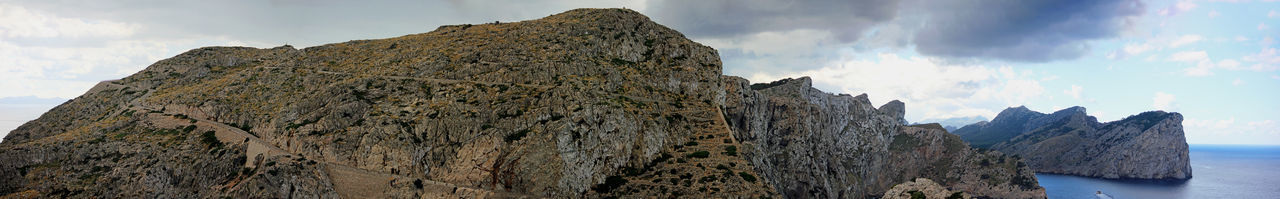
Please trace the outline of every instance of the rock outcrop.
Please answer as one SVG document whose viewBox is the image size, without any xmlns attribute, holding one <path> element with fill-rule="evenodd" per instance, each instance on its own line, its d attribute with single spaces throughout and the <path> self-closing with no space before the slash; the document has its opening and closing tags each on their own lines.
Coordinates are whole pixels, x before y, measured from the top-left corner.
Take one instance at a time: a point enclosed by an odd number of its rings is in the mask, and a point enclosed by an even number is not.
<svg viewBox="0 0 1280 199">
<path fill-rule="evenodd" d="M 896 102 L 875 109 L 864 96 L 832 95 L 811 88 L 807 79 L 781 81 L 776 88 L 756 88 L 740 78 L 721 75 L 721 63 L 715 50 L 692 41 L 634 11 L 622 9 L 578 9 L 536 20 L 508 23 L 443 26 L 432 32 L 385 39 L 352 41 L 298 49 L 288 46 L 266 49 L 238 47 L 211 47 L 196 49 L 160 61 L 129 77 L 100 83 L 91 90 L 11 132 L 0 146 L 0 195 L 87 198 L 418 198 L 549 197 L 553 198 L 658 197 L 866 197 L 882 193 L 894 183 L 921 177 L 937 178 L 944 186 L 981 196 L 1017 198 L 1044 198 L 1043 190 L 1021 161 L 997 153 L 969 150 L 958 138 L 934 127 L 903 127 L 904 104 Z"/>
<path fill-rule="evenodd" d="M 888 191 L 883 194 L 883 199 L 912 199 L 923 198 L 944 199 L 968 199 L 973 197 L 967 195 L 963 192 L 954 192 L 926 178 L 918 178 L 913 181 L 910 181 L 895 185 Z"/>
<path fill-rule="evenodd" d="M 957 136 L 948 133 L 936 124 L 904 127 L 902 120 L 904 107 L 901 102 L 891 102 L 879 108 L 873 107 L 866 96 L 834 95 L 812 88 L 810 78 L 786 79 L 769 83 L 751 84 L 742 78 L 730 77 L 725 79 L 726 103 L 739 105 L 726 108 L 726 114 L 737 138 L 748 148 L 744 153 L 760 174 L 774 183 L 777 190 L 788 198 L 853 198 L 872 197 L 883 193 L 895 184 L 920 177 L 938 179 L 943 185 L 980 196 L 1003 198 L 1045 198 L 1044 189 L 1038 186 L 1033 173 L 1017 159 L 1006 157 L 997 152 L 980 152 L 970 148 Z"/>
<path fill-rule="evenodd" d="M 975 145 L 990 143 L 988 148 L 1023 157 L 1036 172 L 1064 174 L 1115 179 L 1168 180 L 1179 181 L 1191 178 L 1188 147 L 1182 127 L 1182 114 L 1159 111 L 1146 112 L 1112 122 L 1100 123 L 1093 117 L 1087 115 L 1084 107 L 1072 107 L 1049 114 L 1044 114 L 1028 110 L 1024 106 L 1005 110 L 989 123 L 979 123 L 963 127 L 955 133 Z"/>
</svg>

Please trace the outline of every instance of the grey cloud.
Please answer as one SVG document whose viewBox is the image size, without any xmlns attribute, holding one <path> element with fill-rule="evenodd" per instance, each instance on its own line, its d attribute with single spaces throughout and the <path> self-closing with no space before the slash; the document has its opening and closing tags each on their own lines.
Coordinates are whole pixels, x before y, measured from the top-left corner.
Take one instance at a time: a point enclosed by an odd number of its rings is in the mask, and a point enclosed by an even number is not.
<svg viewBox="0 0 1280 199">
<path fill-rule="evenodd" d="M 1041 1 L 1005 0 L 968 0 L 964 1 L 948 1 L 929 5 L 923 8 L 929 15 L 925 24 L 917 30 L 913 40 L 919 53 L 926 55 L 966 58 L 989 58 L 1028 62 L 1043 62 L 1078 58 L 1090 50 L 1088 41 L 1113 37 L 1132 25 L 1129 18 L 1142 15 L 1145 9 L 1145 4 L 1138 0 L 1063 0 Z"/>
<path fill-rule="evenodd" d="M 819 29 L 832 31 L 838 39 L 848 42 L 857 40 L 865 30 L 877 24 L 892 20 L 896 17 L 899 3 L 897 0 L 841 0 L 795 1 L 750 0 L 744 1 L 716 0 L 683 1 L 675 0 L 651 0 L 645 11 L 659 22 L 670 26 L 693 37 L 715 37 L 722 38 L 769 31 L 783 31 L 799 29 Z"/>
<path fill-rule="evenodd" d="M 309 46 L 358 39 L 384 38 L 431 31 L 442 25 L 535 19 L 574 8 L 594 6 L 619 7 L 617 1 L 590 1 L 574 0 L 552 1 L 489 1 L 483 2 L 432 0 L 342 1 L 334 0 L 277 0 L 267 1 L 245 0 L 213 1 L 174 1 L 140 0 L 105 1 L 53 0 L 16 0 L 15 4 L 61 16 L 132 23 L 144 26 L 134 37 L 149 39 L 178 38 L 191 38 L 199 36 L 214 36 L 255 43 L 267 43 L 273 45 L 291 44 L 297 46 Z"/>
<path fill-rule="evenodd" d="M 1047 61 L 1079 57 L 1088 50 L 1088 40 L 1111 37 L 1124 28 L 1124 18 L 1141 14 L 1144 5 L 1136 0 L 1108 1 L 1093 0 L 1075 1 L 962 0 L 936 2 L 919 0 L 851 0 L 788 1 L 754 0 L 739 1 L 721 0 L 679 1 L 673 0 L 628 1 L 598 1 L 576 0 L 538 1 L 502 0 L 490 1 L 432 0 L 347 1 L 325 0 L 308 1 L 294 0 L 167 1 L 149 0 L 93 1 L 66 0 L 15 0 L 7 2 L 65 17 L 105 20 L 138 24 L 143 26 L 132 39 L 158 39 L 220 37 L 252 44 L 309 46 L 357 39 L 384 38 L 430 31 L 441 25 L 534 19 L 577 7 L 630 7 L 695 38 L 736 38 L 762 32 L 813 29 L 828 31 L 840 42 L 847 44 L 866 43 L 860 48 L 901 47 L 905 41 L 925 55 L 950 57 L 989 58 L 1023 61 Z M 30 40 L 16 42 L 33 45 L 101 45 L 95 41 L 57 42 Z M 902 23 L 907 20 L 919 20 L 925 23 Z M 875 36 L 865 36 L 870 30 L 876 30 Z M 858 40 L 864 37 L 870 38 L 867 43 Z M 884 26 L 905 24 L 909 26 Z"/>
</svg>

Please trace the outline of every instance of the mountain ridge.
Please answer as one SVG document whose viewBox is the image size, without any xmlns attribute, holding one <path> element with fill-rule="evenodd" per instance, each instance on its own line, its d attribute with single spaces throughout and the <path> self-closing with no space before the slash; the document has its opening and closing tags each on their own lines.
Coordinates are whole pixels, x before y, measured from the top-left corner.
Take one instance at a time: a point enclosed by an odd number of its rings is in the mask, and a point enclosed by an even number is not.
<svg viewBox="0 0 1280 199">
<path fill-rule="evenodd" d="M 955 132 L 975 146 L 989 148 L 1025 158 L 1032 168 L 1038 172 L 1064 174 L 1113 179 L 1161 180 L 1181 181 L 1191 178 L 1188 150 L 1182 126 L 1182 114 L 1160 111 L 1150 111 L 1130 116 L 1114 121 L 1099 123 L 1096 118 L 1086 114 L 1085 108 L 1077 106 L 1057 111 L 1051 114 L 1044 114 L 1021 107 L 1008 108 L 991 123 L 978 123 L 966 126 Z M 991 140 L 992 136 L 980 136 L 988 133 L 1006 137 L 1002 140 Z"/>
<path fill-rule="evenodd" d="M 634 11 L 623 9 L 577 9 L 539 19 L 506 23 L 443 26 L 430 32 L 376 40 L 356 40 L 297 49 L 290 46 L 262 49 L 242 47 L 209 47 L 194 49 L 156 63 L 126 78 L 104 82 L 10 133 L 0 145 L 0 194 L 13 196 L 88 197 L 382 198 L 387 197 L 710 197 L 727 195 L 745 197 L 861 197 L 884 193 L 893 184 L 919 177 L 933 178 L 950 188 L 993 196 L 1044 197 L 1044 193 L 1021 160 L 993 152 L 976 152 L 941 130 L 903 126 L 901 102 L 872 107 L 864 95 L 832 95 L 813 88 L 808 77 L 781 81 L 773 88 L 759 88 L 742 78 L 723 75 L 718 53 Z M 766 160 L 767 149 L 802 146 L 803 142 L 784 137 L 773 143 L 758 135 L 813 137 L 862 134 L 806 147 L 840 147 L 850 155 L 774 159 L 876 166 L 860 172 L 858 178 L 875 179 L 875 183 L 854 183 L 858 191 L 839 191 L 844 188 L 786 189 L 800 178 L 847 182 L 825 174 L 836 170 L 790 173 L 784 163 Z M 783 118 L 747 121 L 746 116 L 762 115 L 770 103 L 824 108 L 825 112 L 850 116 L 806 124 L 790 123 L 795 127 L 817 127 L 809 131 L 745 130 L 741 127 L 794 122 Z M 856 139 L 868 139 L 866 146 L 838 145 Z M 913 162 L 914 167 L 890 167 L 889 161 Z M 997 167 L 979 166 L 979 161 L 999 162 Z M 834 157 L 872 157 L 867 161 Z M 848 131 L 834 127 L 859 127 Z"/>
</svg>

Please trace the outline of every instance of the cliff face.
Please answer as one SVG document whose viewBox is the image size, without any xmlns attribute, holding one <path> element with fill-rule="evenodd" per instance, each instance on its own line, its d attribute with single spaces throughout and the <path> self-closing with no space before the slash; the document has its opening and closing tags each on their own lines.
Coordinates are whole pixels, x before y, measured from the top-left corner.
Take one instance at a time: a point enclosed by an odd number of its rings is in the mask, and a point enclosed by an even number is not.
<svg viewBox="0 0 1280 199">
<path fill-rule="evenodd" d="M 828 95 L 810 87 L 807 79 L 756 89 L 740 78 L 720 75 L 722 65 L 714 49 L 695 43 L 633 11 L 622 9 L 578 9 L 536 20 L 508 23 L 444 26 L 432 32 L 385 39 L 353 41 L 299 49 L 286 46 L 268 49 L 233 47 L 203 47 L 158 62 L 129 77 L 104 83 L 11 132 L 0 146 L 0 195 L 84 198 L 270 198 L 557 197 L 779 197 L 863 197 L 881 193 L 895 183 L 921 176 L 937 179 L 947 186 L 986 197 L 1045 197 L 1031 173 L 1019 161 L 996 153 L 969 150 L 957 138 L 933 127 L 903 127 L 904 104 L 896 102 L 875 109 L 862 97 Z"/>
<path fill-rule="evenodd" d="M 970 125 L 963 128 L 973 130 L 961 135 L 967 140 L 989 132 L 1004 133 L 1000 130 L 1013 128 L 997 125 L 995 121 L 1027 121 L 1021 125 L 1023 131 L 1008 139 L 991 145 L 991 149 L 1023 157 L 1032 168 L 1038 172 L 1054 173 L 1118 179 L 1186 180 L 1191 177 L 1188 150 L 1181 124 L 1182 118 L 1181 114 L 1158 111 L 1146 112 L 1117 121 L 1102 123 L 1098 123 L 1095 118 L 1087 115 L 1083 107 L 1073 107 L 1050 114 L 1022 114 L 1023 118 L 1005 118 L 1003 113 L 990 123 Z"/>
<path fill-rule="evenodd" d="M 980 152 L 965 146 L 959 137 L 948 133 L 936 124 L 921 126 L 902 126 L 904 104 L 894 101 L 879 108 L 873 107 L 865 96 L 834 95 L 812 88 L 809 78 L 791 79 L 751 85 L 744 78 L 726 77 L 726 103 L 740 105 L 726 108 L 725 113 L 737 139 L 750 149 L 743 154 L 755 165 L 756 171 L 774 183 L 778 191 L 788 198 L 855 198 L 875 196 L 883 193 L 895 184 L 919 177 L 936 179 L 944 185 L 976 195 L 1003 198 L 1045 198 L 1043 188 L 1039 187 L 1032 172 L 1018 160 L 1006 157 L 997 152 Z"/>
</svg>

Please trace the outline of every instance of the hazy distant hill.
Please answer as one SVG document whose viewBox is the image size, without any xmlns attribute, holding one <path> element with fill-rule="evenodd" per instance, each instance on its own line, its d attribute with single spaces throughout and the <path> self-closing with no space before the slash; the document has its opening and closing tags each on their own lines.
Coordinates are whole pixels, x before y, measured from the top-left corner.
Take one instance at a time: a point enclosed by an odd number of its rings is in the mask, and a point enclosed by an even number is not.
<svg viewBox="0 0 1280 199">
<path fill-rule="evenodd" d="M 933 123 L 937 123 L 941 125 L 950 132 L 953 132 L 959 128 L 967 125 L 982 122 L 988 121 L 988 119 L 982 116 L 971 116 L 969 117 L 959 117 L 940 119 L 923 120 L 917 123 L 922 124 Z"/>
</svg>

